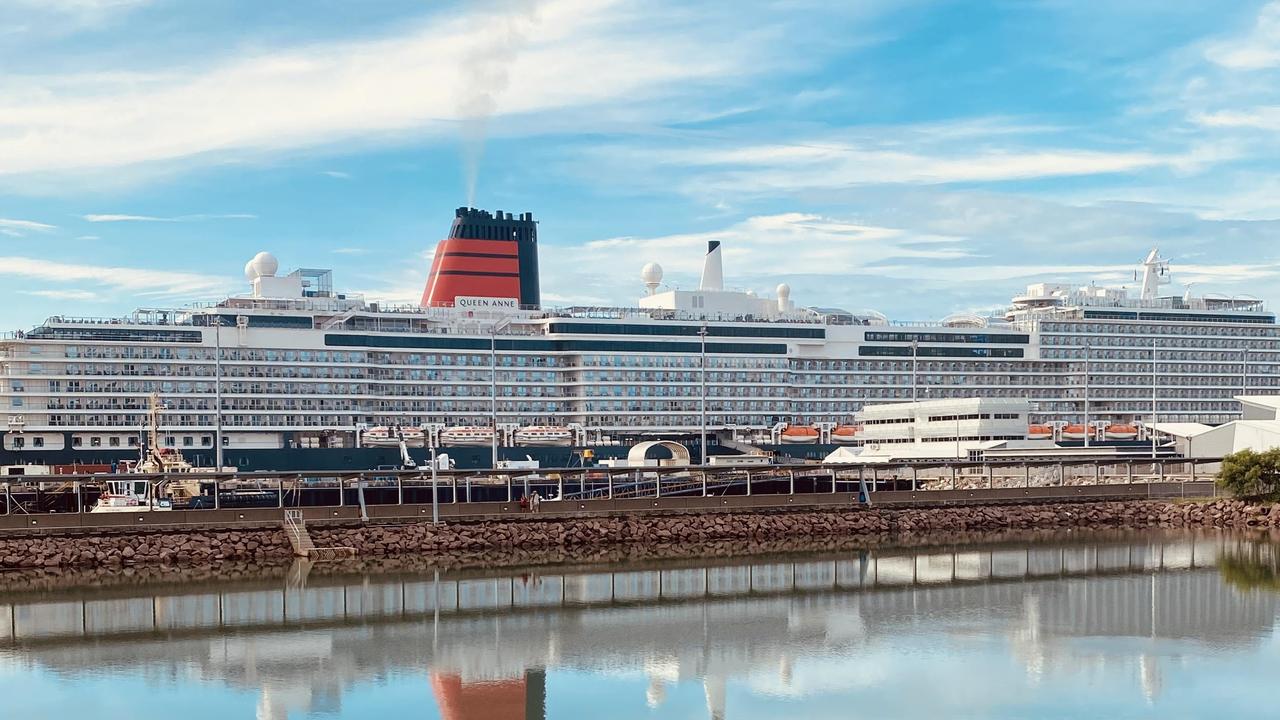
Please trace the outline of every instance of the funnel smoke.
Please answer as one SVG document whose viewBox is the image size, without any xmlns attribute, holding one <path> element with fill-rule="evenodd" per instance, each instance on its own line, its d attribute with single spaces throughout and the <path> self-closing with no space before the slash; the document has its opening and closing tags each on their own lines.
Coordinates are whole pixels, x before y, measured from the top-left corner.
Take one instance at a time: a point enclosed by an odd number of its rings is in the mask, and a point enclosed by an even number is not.
<svg viewBox="0 0 1280 720">
<path fill-rule="evenodd" d="M 479 173 L 484 153 L 489 123 L 498 106 L 498 97 L 509 87 L 511 70 L 520 52 L 526 46 L 528 32 L 537 21 L 535 0 L 498 0 L 493 3 L 494 10 L 476 33 L 475 43 L 462 59 L 458 105 L 461 134 L 461 151 L 468 206 L 475 207 Z"/>
</svg>

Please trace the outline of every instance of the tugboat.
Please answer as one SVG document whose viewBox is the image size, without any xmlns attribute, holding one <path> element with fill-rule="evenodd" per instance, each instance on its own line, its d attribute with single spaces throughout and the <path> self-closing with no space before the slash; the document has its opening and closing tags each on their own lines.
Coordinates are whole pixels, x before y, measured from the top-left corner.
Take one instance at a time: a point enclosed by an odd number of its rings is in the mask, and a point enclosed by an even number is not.
<svg viewBox="0 0 1280 720">
<path fill-rule="evenodd" d="M 159 447 L 160 414 L 163 407 L 157 392 L 150 395 L 148 432 L 140 429 L 139 458 L 135 463 L 125 463 L 126 474 L 157 476 L 152 478 L 117 478 L 104 481 L 104 489 L 90 513 L 152 511 L 165 511 L 173 509 L 174 500 L 188 500 L 200 493 L 199 484 L 195 482 L 189 483 L 174 475 L 187 474 L 201 470 L 190 464 L 176 448 Z M 164 487 L 168 488 L 168 494 L 161 493 Z"/>
</svg>

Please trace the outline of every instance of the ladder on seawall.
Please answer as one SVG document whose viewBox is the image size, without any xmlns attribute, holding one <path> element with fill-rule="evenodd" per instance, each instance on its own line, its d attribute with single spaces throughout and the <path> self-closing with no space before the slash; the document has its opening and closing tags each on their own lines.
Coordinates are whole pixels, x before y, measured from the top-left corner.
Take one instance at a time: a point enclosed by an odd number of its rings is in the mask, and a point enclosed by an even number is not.
<svg viewBox="0 0 1280 720">
<path fill-rule="evenodd" d="M 320 548 L 316 547 L 306 528 L 301 509 L 286 509 L 284 513 L 284 528 L 293 550 L 295 556 L 315 560 L 324 560 L 356 556 L 355 548 L 345 547 Z"/>
</svg>

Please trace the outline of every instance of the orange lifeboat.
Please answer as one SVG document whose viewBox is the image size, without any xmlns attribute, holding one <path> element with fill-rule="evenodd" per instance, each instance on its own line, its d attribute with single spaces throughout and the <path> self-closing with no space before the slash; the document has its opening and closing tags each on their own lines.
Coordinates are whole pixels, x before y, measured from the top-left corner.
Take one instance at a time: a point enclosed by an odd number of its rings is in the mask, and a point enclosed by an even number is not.
<svg viewBox="0 0 1280 720">
<path fill-rule="evenodd" d="M 1031 440 L 1037 440 L 1052 439 L 1053 435 L 1053 431 L 1052 426 L 1040 424 L 1033 424 L 1028 427 L 1027 438 Z"/>
<path fill-rule="evenodd" d="M 795 425 L 786 427 L 781 433 L 781 442 L 788 444 L 805 444 L 816 443 L 819 438 L 819 433 L 816 427 L 800 425 Z"/>
<path fill-rule="evenodd" d="M 851 444 L 857 440 L 856 436 L 861 430 L 860 426 L 846 425 L 841 425 L 834 428 L 831 433 L 831 439 L 833 443 L 840 444 Z"/>
<path fill-rule="evenodd" d="M 1138 427 L 1128 424 L 1112 424 L 1105 429 L 1105 438 L 1112 440 L 1132 440 L 1138 438 Z"/>
<path fill-rule="evenodd" d="M 1084 440 L 1089 432 L 1084 424 L 1068 424 L 1062 429 L 1061 436 L 1062 440 Z"/>
</svg>

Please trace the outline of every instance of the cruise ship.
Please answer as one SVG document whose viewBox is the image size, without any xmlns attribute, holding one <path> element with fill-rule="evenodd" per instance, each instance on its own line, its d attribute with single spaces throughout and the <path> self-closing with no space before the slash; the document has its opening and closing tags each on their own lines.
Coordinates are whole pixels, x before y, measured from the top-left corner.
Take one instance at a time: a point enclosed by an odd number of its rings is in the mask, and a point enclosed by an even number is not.
<svg viewBox="0 0 1280 720">
<path fill-rule="evenodd" d="M 643 439 L 665 438 L 730 449 L 748 445 L 798 457 L 820 457 L 836 445 L 858 445 L 860 411 L 870 405 L 963 398 L 1024 398 L 1029 404 L 1027 436 L 1061 441 L 1137 442 L 1150 421 L 1219 424 L 1242 416 L 1236 394 L 1276 394 L 1280 340 L 1276 318 L 1258 298 L 1168 293 L 1170 264 L 1153 249 L 1137 267 L 1133 288 L 1037 283 L 1015 297 L 1003 314 L 958 313 L 933 322 L 894 322 L 879 312 L 803 306 L 783 283 L 769 296 L 726 288 L 721 244 L 709 242 L 699 285 L 688 289 L 666 286 L 657 262 L 639 268 L 643 292 L 633 307 L 543 307 L 538 274 L 538 225 L 532 215 L 458 208 L 448 236 L 439 242 L 419 305 L 391 306 L 335 291 L 331 270 L 305 268 L 281 275 L 275 257 L 261 252 L 245 266 L 249 291 L 209 305 L 137 311 L 119 319 L 55 315 L 33 329 L 6 334 L 0 343 L 0 465 L 114 464 L 137 456 L 152 395 L 164 402 L 163 428 L 154 442 L 179 450 L 198 466 L 212 466 L 220 442 L 224 465 L 247 469 L 366 469 L 400 461 L 402 443 L 421 458 L 429 447 L 447 448 L 461 466 L 489 466 L 489 446 L 497 444 L 503 458 L 538 457 L 545 465 L 568 466 L 586 447 L 605 454 Z"/>
</svg>

